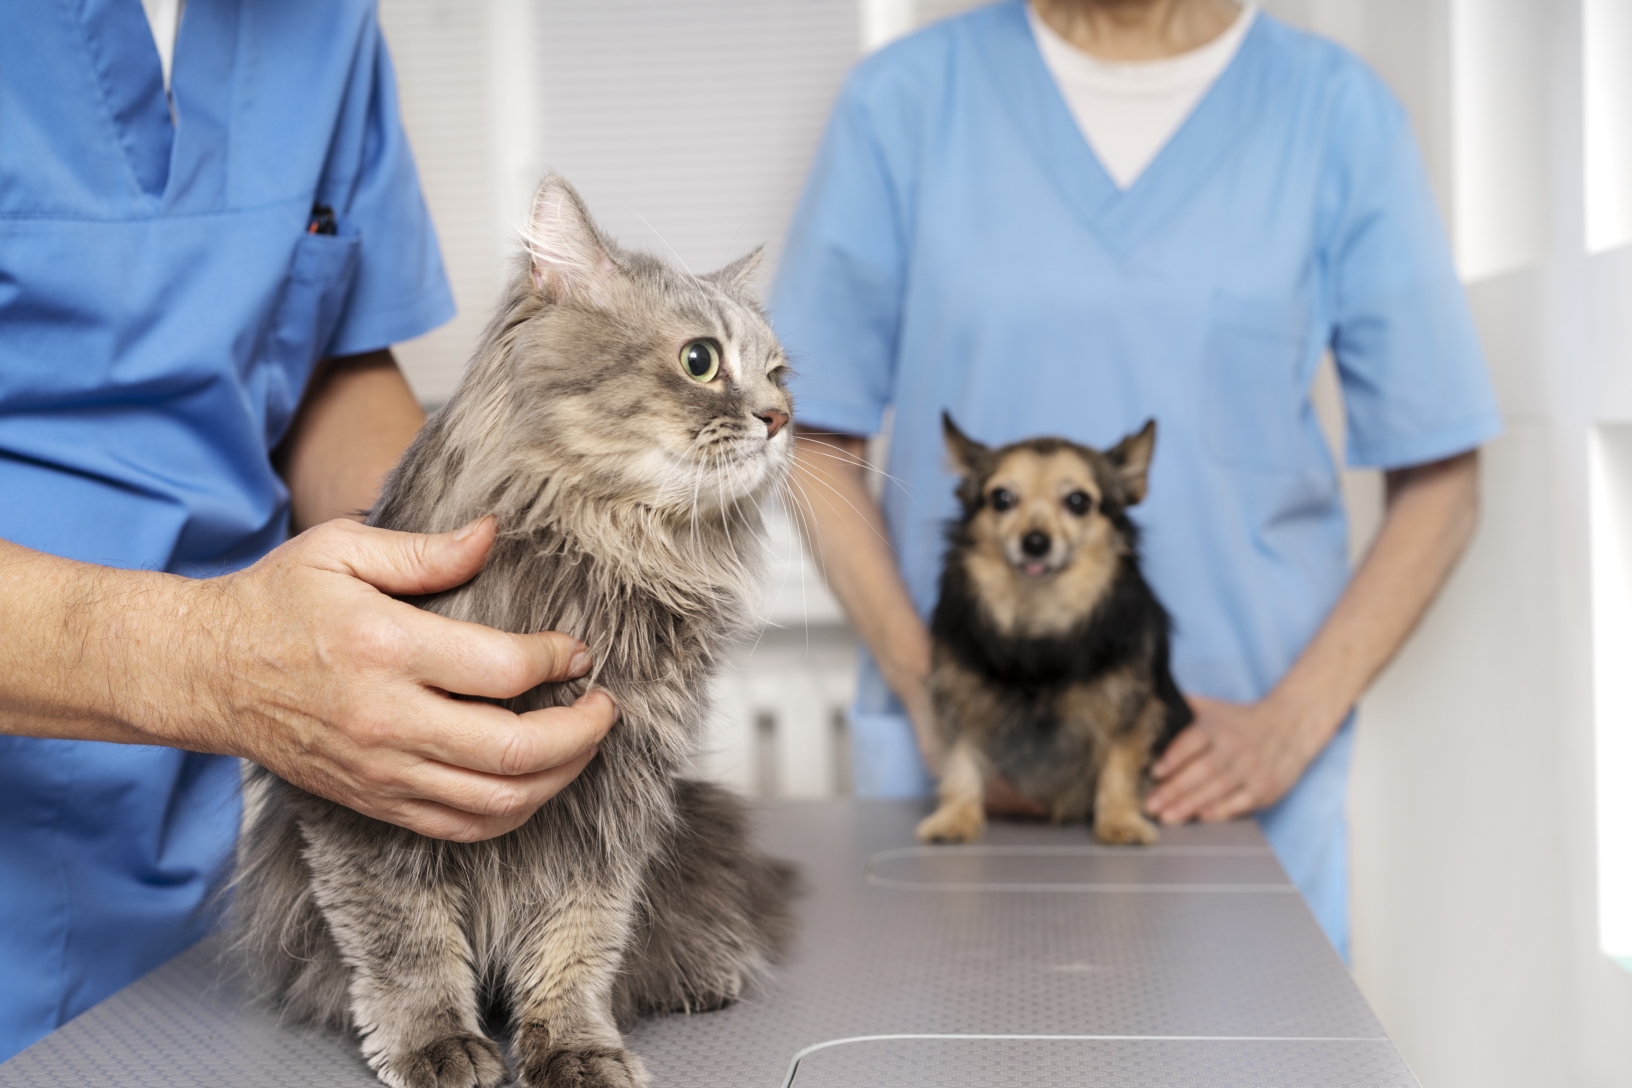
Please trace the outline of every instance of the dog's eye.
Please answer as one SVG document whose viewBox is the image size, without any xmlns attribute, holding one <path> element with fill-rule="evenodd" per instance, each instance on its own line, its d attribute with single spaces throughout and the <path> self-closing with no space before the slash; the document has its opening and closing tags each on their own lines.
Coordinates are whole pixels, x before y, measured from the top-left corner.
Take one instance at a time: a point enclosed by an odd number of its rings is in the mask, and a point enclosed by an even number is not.
<svg viewBox="0 0 1632 1088">
<path fill-rule="evenodd" d="M 994 511 L 1002 513 L 1010 509 L 1016 504 L 1016 499 L 1013 493 L 1005 488 L 996 488 L 989 494 L 989 501 Z"/>
<path fill-rule="evenodd" d="M 1079 490 L 1071 493 L 1064 499 L 1067 509 L 1074 515 L 1080 517 L 1086 515 L 1092 507 L 1092 498 L 1086 492 Z"/>
</svg>

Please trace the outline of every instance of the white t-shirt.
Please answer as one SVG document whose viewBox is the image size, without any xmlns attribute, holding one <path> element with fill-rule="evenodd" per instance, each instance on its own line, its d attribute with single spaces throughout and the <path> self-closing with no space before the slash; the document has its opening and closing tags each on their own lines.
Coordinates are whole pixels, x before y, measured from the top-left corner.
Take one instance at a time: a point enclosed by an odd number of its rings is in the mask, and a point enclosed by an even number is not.
<svg viewBox="0 0 1632 1088">
<path fill-rule="evenodd" d="M 164 87 L 169 92 L 175 42 L 185 0 L 140 0 L 154 38 L 161 62 Z"/>
<path fill-rule="evenodd" d="M 1197 49 L 1170 58 L 1138 62 L 1108 62 L 1080 50 L 1047 25 L 1028 2 L 1026 13 L 1043 59 L 1090 146 L 1115 183 L 1124 190 L 1131 186 L 1180 126 L 1235 55 L 1256 14 L 1256 5 L 1248 2 L 1226 32 Z"/>
</svg>

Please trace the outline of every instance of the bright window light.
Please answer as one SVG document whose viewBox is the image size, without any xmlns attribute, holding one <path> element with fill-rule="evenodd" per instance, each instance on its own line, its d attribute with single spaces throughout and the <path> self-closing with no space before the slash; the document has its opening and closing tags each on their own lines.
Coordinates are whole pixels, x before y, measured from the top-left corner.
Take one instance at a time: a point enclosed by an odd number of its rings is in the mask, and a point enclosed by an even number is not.
<svg viewBox="0 0 1632 1088">
<path fill-rule="evenodd" d="M 1586 252 L 1596 253 L 1632 243 L 1632 0 L 1583 0 L 1584 151 Z"/>
<path fill-rule="evenodd" d="M 916 6 L 912 0 L 859 0 L 861 48 L 864 53 L 870 53 L 912 30 L 915 24 Z"/>
<path fill-rule="evenodd" d="M 1453 233 L 1458 269 L 1465 280 L 1476 281 L 1516 270 L 1539 260 L 1545 251 L 1547 236 L 1545 102 L 1545 52 L 1535 44 L 1546 39 L 1547 0 L 1450 0 L 1453 209 Z"/>
<path fill-rule="evenodd" d="M 1593 427 L 1589 441 L 1592 601 L 1600 947 L 1605 953 L 1632 971 L 1632 424 L 1603 424 Z"/>
</svg>

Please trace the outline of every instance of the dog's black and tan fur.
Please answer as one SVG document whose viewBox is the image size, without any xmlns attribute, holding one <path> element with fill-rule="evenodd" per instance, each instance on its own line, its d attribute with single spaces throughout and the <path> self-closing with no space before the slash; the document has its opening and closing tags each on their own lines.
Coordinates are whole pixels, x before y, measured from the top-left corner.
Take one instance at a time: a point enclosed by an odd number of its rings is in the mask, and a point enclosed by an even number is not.
<svg viewBox="0 0 1632 1088">
<path fill-rule="evenodd" d="M 1169 671 L 1169 617 L 1140 573 L 1137 530 L 1125 510 L 1143 499 L 1155 438 L 1154 420 L 1104 453 L 1060 438 L 1038 438 L 994 449 L 968 438 L 944 415 L 947 448 L 959 474 L 962 515 L 951 525 L 939 601 L 932 620 L 933 660 L 930 686 L 945 756 L 937 810 L 918 826 L 920 839 L 957 843 L 977 839 L 985 827 L 983 781 L 995 769 L 1024 795 L 1048 806 L 1055 821 L 1091 818 L 1096 838 L 1106 843 L 1147 844 L 1157 840 L 1156 828 L 1140 811 L 1142 785 L 1153 758 L 1192 716 Z"/>
</svg>

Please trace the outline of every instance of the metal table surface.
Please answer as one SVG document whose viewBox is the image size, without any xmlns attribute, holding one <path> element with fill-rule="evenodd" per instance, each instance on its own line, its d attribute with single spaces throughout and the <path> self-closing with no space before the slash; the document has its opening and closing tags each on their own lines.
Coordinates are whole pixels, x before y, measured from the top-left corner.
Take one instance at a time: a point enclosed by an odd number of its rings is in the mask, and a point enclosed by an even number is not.
<svg viewBox="0 0 1632 1088">
<path fill-rule="evenodd" d="M 809 801 L 766 804 L 758 814 L 764 847 L 800 863 L 809 889 L 798 904 L 803 929 L 789 960 L 744 1000 L 724 1011 L 643 1021 L 627 1038 L 660 1085 L 776 1088 L 959 1086 L 1143 1086 L 1412 1088 L 1417 1084 L 1252 823 L 1169 829 L 1154 848 L 1095 846 L 1085 828 L 997 823 L 979 847 L 917 846 L 911 832 L 923 809 L 913 803 Z M 378 1086 L 352 1041 L 279 1025 L 272 1012 L 246 1004 L 206 943 L 168 963 L 0 1066 L 0 1088 L 259 1086 Z"/>
</svg>

